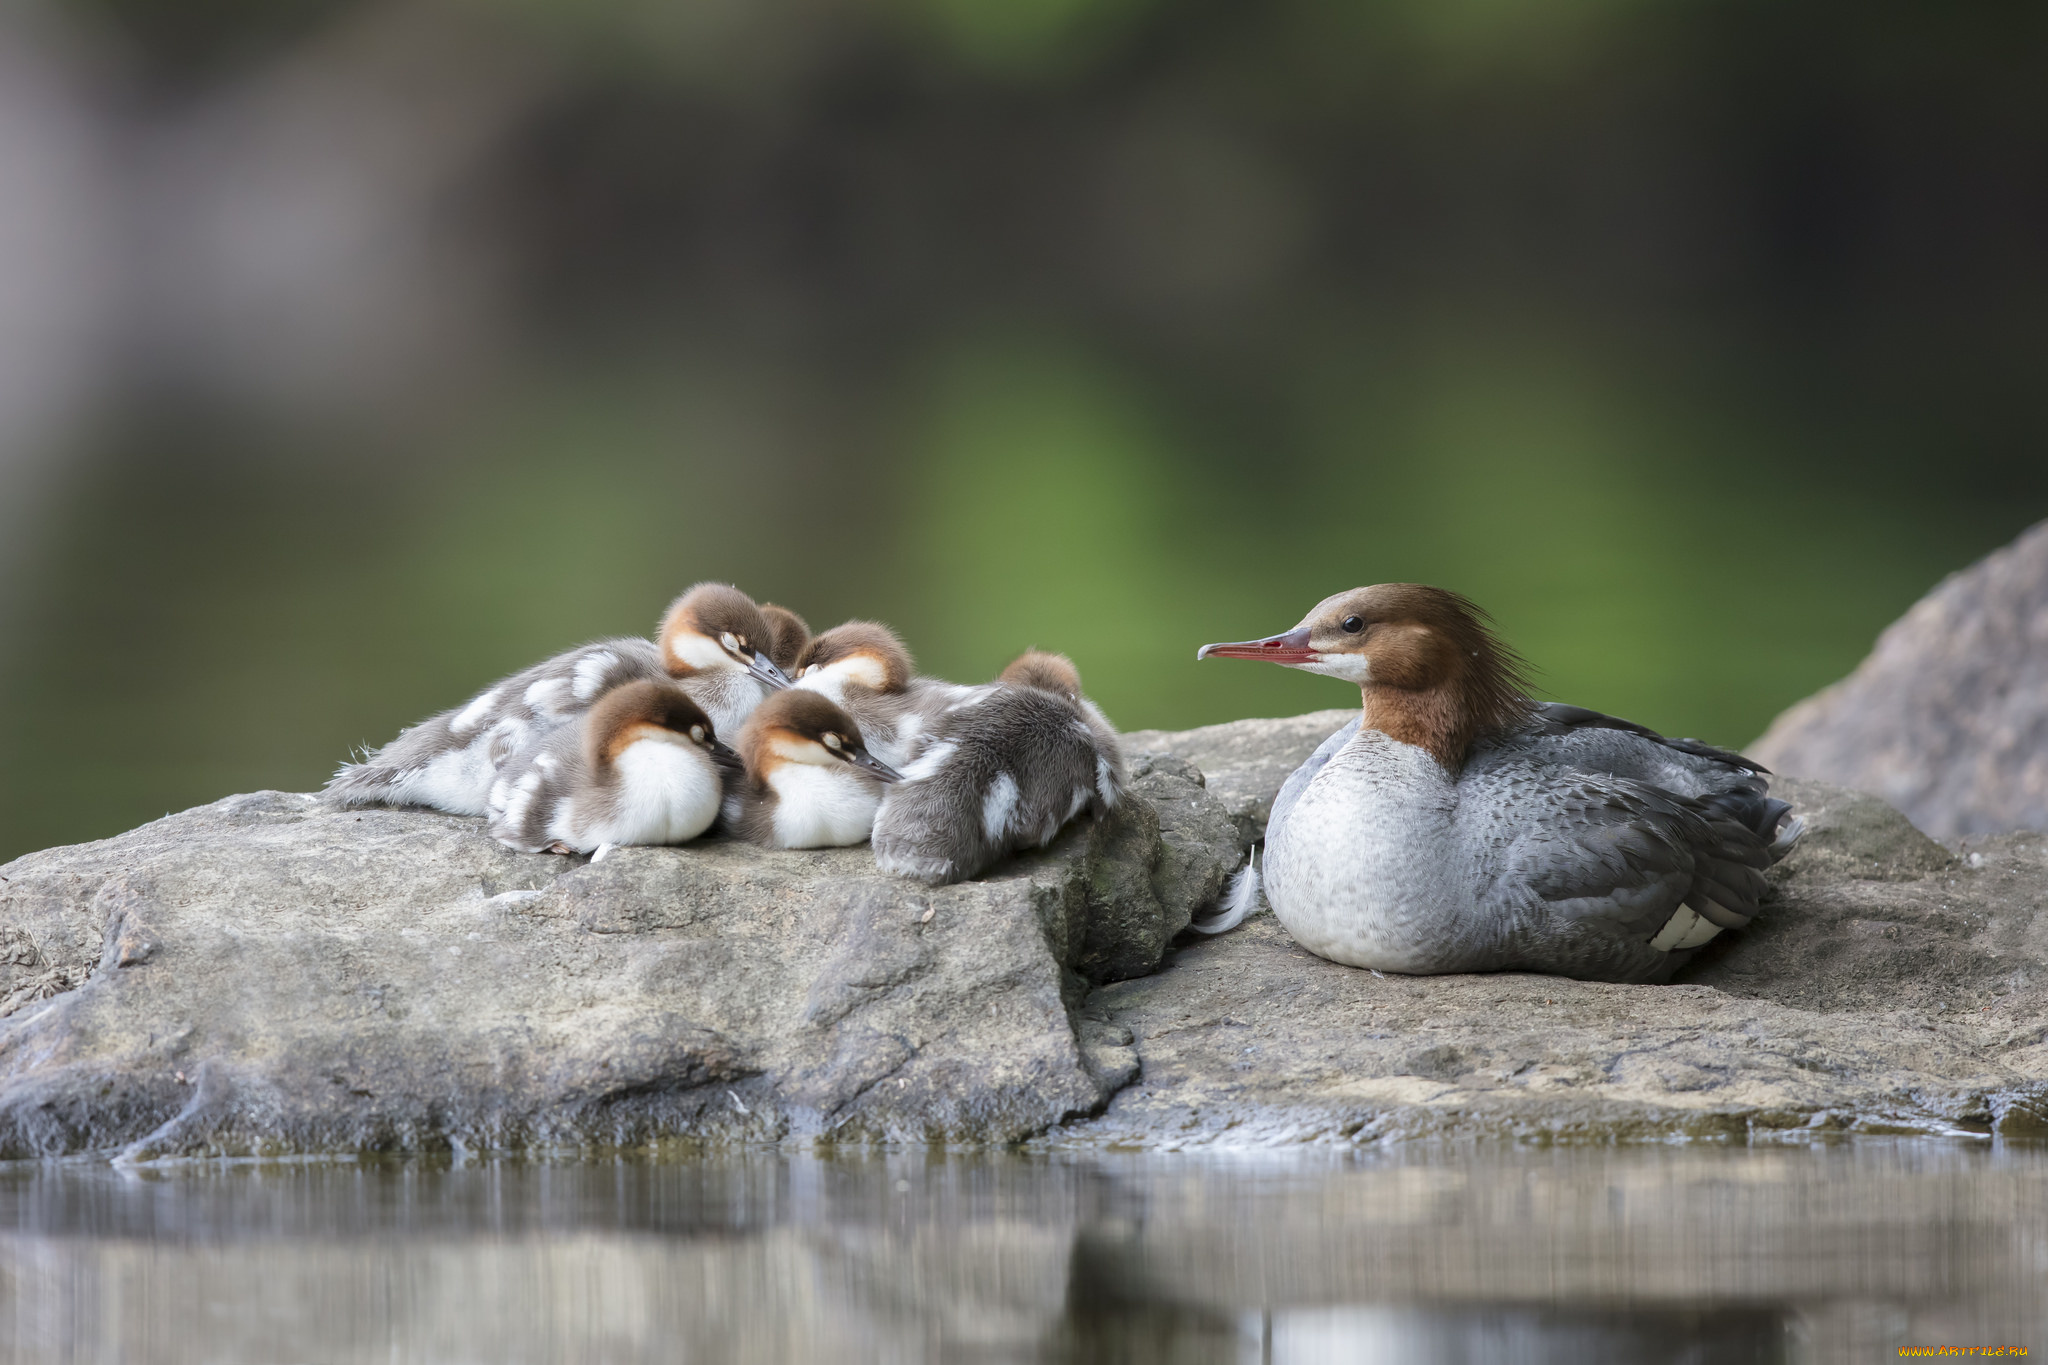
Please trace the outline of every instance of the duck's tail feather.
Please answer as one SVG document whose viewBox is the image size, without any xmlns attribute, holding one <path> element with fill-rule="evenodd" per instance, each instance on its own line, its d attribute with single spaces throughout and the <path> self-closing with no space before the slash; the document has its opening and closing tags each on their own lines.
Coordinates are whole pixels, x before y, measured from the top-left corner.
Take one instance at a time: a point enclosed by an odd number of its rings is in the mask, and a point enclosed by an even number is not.
<svg viewBox="0 0 2048 1365">
<path fill-rule="evenodd" d="M 1768 847 L 1774 861 L 1781 859 L 1798 843 L 1806 828 L 1806 822 L 1803 816 L 1794 815 L 1779 828 L 1773 841 Z"/>
<path fill-rule="evenodd" d="M 327 801 L 343 807 L 356 807 L 383 804 L 393 801 L 400 774 L 394 769 L 371 761 L 369 755 L 364 755 L 364 761 L 343 763 L 326 785 L 322 794 Z"/>
<path fill-rule="evenodd" d="M 1253 912 L 1259 898 L 1259 876 L 1257 866 L 1257 851 L 1255 847 L 1248 858 L 1246 865 L 1235 874 L 1215 916 L 1191 921 L 1188 927 L 1195 932 L 1207 935 L 1217 935 L 1235 928 Z"/>
</svg>

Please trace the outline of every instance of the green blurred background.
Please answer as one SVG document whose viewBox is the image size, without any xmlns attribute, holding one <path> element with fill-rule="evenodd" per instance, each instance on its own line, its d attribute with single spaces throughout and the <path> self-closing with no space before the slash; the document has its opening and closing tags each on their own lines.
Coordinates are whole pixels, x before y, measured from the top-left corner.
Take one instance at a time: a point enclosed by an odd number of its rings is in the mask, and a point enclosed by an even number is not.
<svg viewBox="0 0 2048 1365">
<path fill-rule="evenodd" d="M 1179 726 L 1347 703 L 1338 683 L 1247 664 L 1193 662 L 1197 644 L 1282 630 L 1332 590 L 1397 578 L 1453 585 L 1491 608 L 1551 694 L 1727 744 L 1751 740 L 1780 709 L 1852 668 L 1880 629 L 1936 581 L 2048 513 L 2048 9 L 2031 3 L 1755 3 L 1725 0 L 507 0 L 499 4 L 331 0 L 73 0 L 0 20 L 0 859 L 253 787 L 314 788 L 343 756 L 549 652 L 604 633 L 643 632 L 688 582 L 726 577 L 825 626 L 859 613 L 897 624 L 929 672 L 978 680 L 1027 644 L 1068 651 L 1118 724 Z"/>
</svg>

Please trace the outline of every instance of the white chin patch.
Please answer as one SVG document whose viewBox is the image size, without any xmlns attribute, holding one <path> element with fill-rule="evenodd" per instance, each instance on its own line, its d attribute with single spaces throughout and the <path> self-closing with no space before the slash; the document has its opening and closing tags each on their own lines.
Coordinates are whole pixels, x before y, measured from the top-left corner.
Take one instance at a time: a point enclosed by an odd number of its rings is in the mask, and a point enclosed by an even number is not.
<svg viewBox="0 0 2048 1365">
<path fill-rule="evenodd" d="M 1301 670 L 1336 678 L 1362 685 L 1369 680 L 1369 661 L 1363 654 L 1343 653 L 1319 653 L 1312 660 L 1292 666 Z"/>
</svg>

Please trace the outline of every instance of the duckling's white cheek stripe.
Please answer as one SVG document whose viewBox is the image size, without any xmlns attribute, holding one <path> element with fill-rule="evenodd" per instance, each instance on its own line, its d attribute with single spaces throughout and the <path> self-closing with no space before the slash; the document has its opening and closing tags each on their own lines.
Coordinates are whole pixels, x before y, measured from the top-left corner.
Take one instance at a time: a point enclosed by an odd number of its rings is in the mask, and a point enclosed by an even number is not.
<svg viewBox="0 0 2048 1365">
<path fill-rule="evenodd" d="M 840 762 L 822 744 L 792 735 L 774 735 L 766 746 L 770 753 L 782 762 L 806 765 L 832 765 Z"/>
<path fill-rule="evenodd" d="M 476 698 L 450 721 L 450 731 L 459 734 L 472 729 L 482 721 L 496 703 L 499 691 L 495 687 Z"/>
<path fill-rule="evenodd" d="M 717 642 L 693 633 L 681 633 L 672 638 L 669 645 L 670 653 L 680 662 L 696 669 L 714 669 L 732 664 L 732 658 Z"/>
<path fill-rule="evenodd" d="M 857 654 L 834 665 L 828 671 L 839 670 L 848 681 L 855 682 L 875 690 L 880 690 L 886 682 L 886 672 L 882 662 L 871 655 Z"/>
<path fill-rule="evenodd" d="M 596 695 L 609 671 L 618 663 L 618 656 L 609 650 L 603 650 L 579 660 L 574 669 L 573 680 L 573 693 L 578 700 L 589 701 Z"/>
<path fill-rule="evenodd" d="M 1006 832 L 1019 798 L 1018 784 L 1011 774 L 1003 772 L 998 774 L 985 796 L 983 804 L 983 821 L 985 837 L 992 842 L 1000 840 Z"/>
</svg>

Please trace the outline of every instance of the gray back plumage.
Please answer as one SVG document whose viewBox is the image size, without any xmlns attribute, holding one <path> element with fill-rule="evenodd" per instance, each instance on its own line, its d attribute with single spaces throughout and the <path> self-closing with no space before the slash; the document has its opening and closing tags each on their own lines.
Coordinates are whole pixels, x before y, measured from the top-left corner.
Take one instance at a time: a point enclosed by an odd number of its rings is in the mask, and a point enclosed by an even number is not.
<svg viewBox="0 0 2048 1365">
<path fill-rule="evenodd" d="M 906 770 L 906 780 L 889 787 L 879 809 L 872 838 L 878 865 L 887 871 L 937 884 L 974 877 L 1009 854 L 1048 843 L 1067 822 L 1086 812 L 1102 813 L 1121 801 L 1125 779 L 1120 741 L 1096 707 L 1036 688 L 998 683 L 968 690 L 946 710 L 927 717 L 922 753 Z"/>
<path fill-rule="evenodd" d="M 621 684 L 642 679 L 664 680 L 668 676 L 654 643 L 628 636 L 585 644 L 501 679 L 465 703 L 414 725 L 358 763 L 343 765 L 325 789 L 326 798 L 340 805 L 425 805 L 462 814 L 485 814 L 491 787 L 501 768 L 532 750 L 559 728 L 579 720 L 602 695 Z"/>
<path fill-rule="evenodd" d="M 323 794 L 339 806 L 422 805 L 459 814 L 487 814 L 488 793 L 501 770 L 540 745 L 560 727 L 574 727 L 607 692 L 634 681 L 673 682 L 710 715 L 721 738 L 729 740 L 763 692 L 760 686 L 738 668 L 712 670 L 679 680 L 671 680 L 657 645 L 639 637 L 600 640 L 568 651 L 502 679 L 467 702 L 417 724 L 357 763 L 342 765 Z"/>
</svg>

